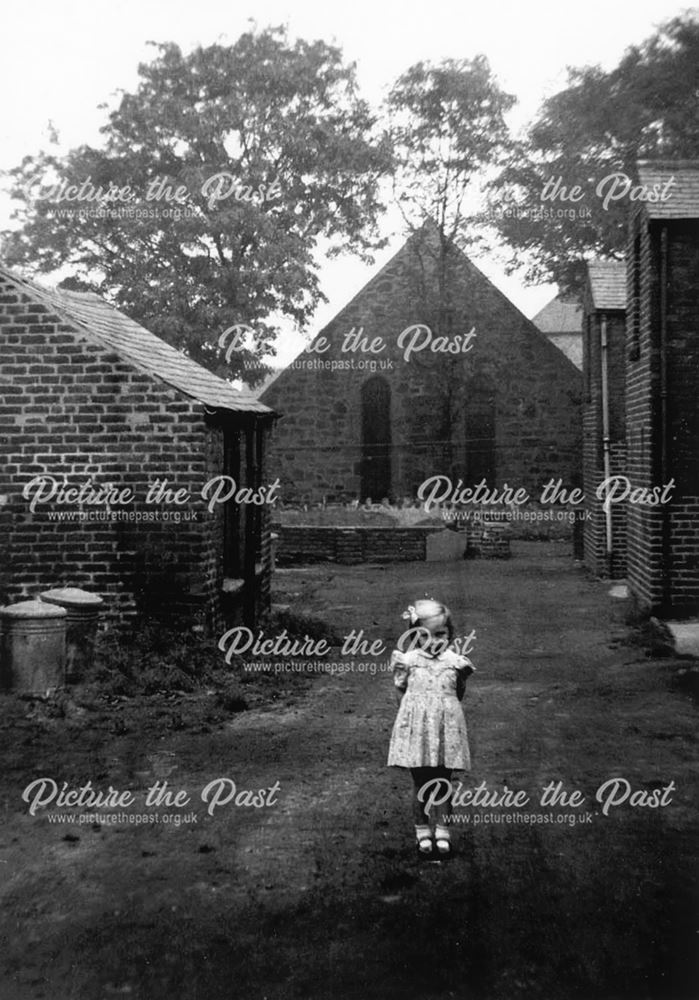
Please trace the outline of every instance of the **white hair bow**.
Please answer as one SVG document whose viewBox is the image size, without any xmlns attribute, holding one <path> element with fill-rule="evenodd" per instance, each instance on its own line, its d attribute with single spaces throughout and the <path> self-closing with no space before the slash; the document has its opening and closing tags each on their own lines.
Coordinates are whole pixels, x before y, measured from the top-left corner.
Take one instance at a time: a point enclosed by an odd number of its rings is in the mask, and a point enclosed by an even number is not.
<svg viewBox="0 0 699 1000">
<path fill-rule="evenodd" d="M 409 620 L 413 626 L 419 619 L 415 607 L 411 605 L 403 612 L 401 617 L 406 620 Z"/>
</svg>

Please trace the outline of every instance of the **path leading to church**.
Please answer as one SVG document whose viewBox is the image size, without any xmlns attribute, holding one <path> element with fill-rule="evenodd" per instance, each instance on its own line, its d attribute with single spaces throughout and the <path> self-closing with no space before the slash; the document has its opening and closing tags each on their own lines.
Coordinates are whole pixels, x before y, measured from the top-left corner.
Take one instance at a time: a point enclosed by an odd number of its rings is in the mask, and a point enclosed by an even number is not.
<svg viewBox="0 0 699 1000">
<path fill-rule="evenodd" d="M 414 855 L 407 776 L 383 766 L 395 708 L 389 674 L 358 671 L 320 677 L 297 702 L 282 709 L 243 712 L 212 733 L 175 732 L 144 739 L 127 771 L 149 785 L 155 772 L 191 793 L 198 821 L 177 827 L 82 828 L 73 835 L 25 814 L 3 787 L 4 823 L 0 844 L 4 953 L 0 959 L 0 996 L 9 1000 L 104 1000 L 122 996 L 140 1000 L 360 1000 L 447 1000 L 688 1000 L 696 994 L 689 959 L 696 951 L 697 874 L 696 707 L 677 681 L 678 662 L 648 659 L 611 614 L 604 586 L 586 578 L 559 544 L 515 543 L 511 561 L 312 568 L 283 571 L 276 576 L 277 599 L 330 620 L 341 635 L 362 628 L 366 638 L 391 644 L 403 627 L 399 612 L 426 592 L 449 603 L 461 633 L 477 630 L 472 656 L 477 669 L 465 697 L 475 766 L 468 785 L 501 795 L 505 788 L 526 793 L 526 806 L 459 807 L 458 854 L 446 865 L 419 865 Z M 209 817 L 199 791 L 220 775 L 234 779 L 238 789 L 264 790 L 274 803 L 264 808 L 221 806 Z M 624 778 L 639 804 L 603 807 L 595 792 L 612 778 Z M 577 793 L 579 805 L 541 805 L 542 789 L 561 782 L 558 792 Z M 86 756 L 64 780 L 93 777 Z M 46 758 L 48 774 L 61 764 Z"/>
</svg>

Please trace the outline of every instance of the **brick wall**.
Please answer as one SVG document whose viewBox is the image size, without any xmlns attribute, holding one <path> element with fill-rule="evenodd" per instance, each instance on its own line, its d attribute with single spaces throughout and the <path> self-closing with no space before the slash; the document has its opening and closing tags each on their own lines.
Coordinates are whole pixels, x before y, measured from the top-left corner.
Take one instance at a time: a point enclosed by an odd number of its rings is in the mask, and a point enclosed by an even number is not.
<svg viewBox="0 0 699 1000">
<path fill-rule="evenodd" d="M 607 558 L 606 518 L 602 500 L 597 498 L 596 491 L 605 478 L 602 391 L 602 364 L 601 331 L 603 314 L 607 322 L 607 360 L 610 450 L 610 475 L 626 475 L 625 380 L 626 346 L 625 316 L 621 311 L 602 312 L 595 310 L 589 289 L 584 296 L 583 407 L 583 487 L 585 495 L 585 509 L 589 516 L 584 522 L 584 562 L 592 572 L 602 577 L 623 578 L 626 574 L 626 505 L 616 504 L 612 506 L 612 556 L 610 565 Z"/>
<path fill-rule="evenodd" d="M 651 485 L 654 478 L 654 457 L 652 447 L 653 427 L 656 420 L 654 393 L 657 387 L 657 347 L 652 339 L 651 305 L 656 296 L 651 297 L 651 277 L 658 274 L 657 248 L 651 246 L 649 227 L 645 213 L 636 210 L 632 215 L 627 263 L 627 386 L 626 420 L 627 424 L 627 465 L 629 477 L 634 486 Z M 634 597 L 641 607 L 656 608 L 661 597 L 657 568 L 653 555 L 654 548 L 661 560 L 661 511 L 633 505 L 628 512 L 628 579 Z"/>
<path fill-rule="evenodd" d="M 223 433 L 201 404 L 136 368 L 32 300 L 9 281 L 1 280 L 0 291 L 0 604 L 34 596 L 48 587 L 74 585 L 98 593 L 106 600 L 105 619 L 124 620 L 139 610 L 149 609 L 218 626 L 220 622 L 219 598 L 222 581 L 222 510 L 210 514 L 199 494 L 205 482 L 223 471 Z M 134 520 L 106 520 L 106 506 L 41 504 L 33 514 L 21 491 L 34 476 L 43 474 L 77 487 L 89 480 L 100 486 L 110 482 L 134 492 L 135 502 L 111 509 L 133 513 Z M 157 478 L 167 478 L 170 489 L 189 489 L 191 498 L 184 506 L 145 504 L 146 489 Z M 98 520 L 50 520 L 56 512 L 77 514 L 80 510 L 97 514 Z M 150 520 L 158 510 L 180 516 L 179 522 Z"/>
<path fill-rule="evenodd" d="M 479 385 L 482 400 L 491 392 L 495 428 L 493 484 L 523 486 L 534 496 L 551 476 L 562 479 L 567 486 L 580 484 L 580 371 L 461 254 L 449 258 L 442 309 L 435 301 L 436 261 L 418 240 L 412 239 L 321 333 L 331 346 L 323 353 L 304 352 L 297 360 L 304 364 L 336 362 L 337 370 L 288 367 L 260 397 L 281 414 L 272 443 L 272 459 L 280 474 L 284 501 L 339 502 L 360 498 L 362 451 L 362 387 L 373 377 L 384 378 L 390 392 L 391 442 L 391 499 L 414 498 L 418 485 L 430 475 L 443 474 L 472 486 L 469 466 L 474 445 L 466 442 L 468 411 Z M 402 331 L 414 323 L 425 323 L 435 335 L 464 336 L 475 326 L 474 348 L 465 354 L 441 354 L 425 349 L 405 361 L 397 340 Z M 369 340 L 382 336 L 386 348 L 378 355 L 342 352 L 343 339 L 353 328 Z"/>
<path fill-rule="evenodd" d="M 442 531 L 442 527 L 351 527 L 288 525 L 274 524 L 273 529 L 279 536 L 277 546 L 277 562 L 281 564 L 328 561 L 347 564 L 370 562 L 393 562 L 426 560 L 426 539 L 429 534 Z"/>
<path fill-rule="evenodd" d="M 661 486 L 673 476 L 677 484 L 670 503 L 662 507 L 630 505 L 628 516 L 628 546 L 629 584 L 639 607 L 672 616 L 693 615 L 699 610 L 699 530 L 696 517 L 699 501 L 697 485 L 699 425 L 697 402 L 699 395 L 699 222 L 649 220 L 645 209 L 640 205 L 632 216 L 628 259 L 629 283 L 627 405 L 627 440 L 629 476 L 634 486 Z M 663 468 L 661 433 L 661 406 L 662 230 L 667 231 L 667 283 L 666 287 L 668 448 L 666 462 Z"/>
</svg>

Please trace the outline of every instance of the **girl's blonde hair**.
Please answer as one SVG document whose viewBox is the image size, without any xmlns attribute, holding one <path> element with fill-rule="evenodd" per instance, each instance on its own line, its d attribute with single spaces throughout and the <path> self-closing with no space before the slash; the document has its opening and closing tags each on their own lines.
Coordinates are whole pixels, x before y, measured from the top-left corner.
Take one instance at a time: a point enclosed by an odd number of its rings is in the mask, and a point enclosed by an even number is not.
<svg viewBox="0 0 699 1000">
<path fill-rule="evenodd" d="M 450 644 L 454 637 L 454 628 L 450 611 L 446 605 L 431 598 L 425 598 L 417 601 L 406 610 L 403 614 L 403 618 L 410 620 L 411 625 L 417 626 L 422 624 L 425 620 L 433 618 L 444 618 L 444 624 L 447 629 Z"/>
</svg>

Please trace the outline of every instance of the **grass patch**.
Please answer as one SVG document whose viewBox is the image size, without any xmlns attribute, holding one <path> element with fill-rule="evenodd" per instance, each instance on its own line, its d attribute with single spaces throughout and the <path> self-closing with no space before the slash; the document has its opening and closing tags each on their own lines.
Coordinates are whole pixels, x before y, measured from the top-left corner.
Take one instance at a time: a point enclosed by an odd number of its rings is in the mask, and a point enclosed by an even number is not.
<svg viewBox="0 0 699 1000">
<path fill-rule="evenodd" d="M 128 632 L 115 630 L 99 635 L 94 663 L 84 679 L 84 687 L 105 696 L 139 697 L 156 695 L 187 694 L 215 690 L 219 705 L 229 712 L 245 710 L 249 701 L 277 700 L 272 689 L 280 684 L 273 665 L 284 660 L 280 657 L 265 657 L 266 670 L 246 668 L 255 661 L 234 654 L 227 656 L 219 649 L 217 637 L 208 637 L 193 631 L 182 631 L 156 620 L 144 619 L 131 625 Z M 308 638 L 316 642 L 324 638 L 331 647 L 343 641 L 326 623 L 314 617 L 285 610 L 272 614 L 260 630 L 264 639 L 272 639 L 284 633 L 292 641 Z"/>
</svg>

